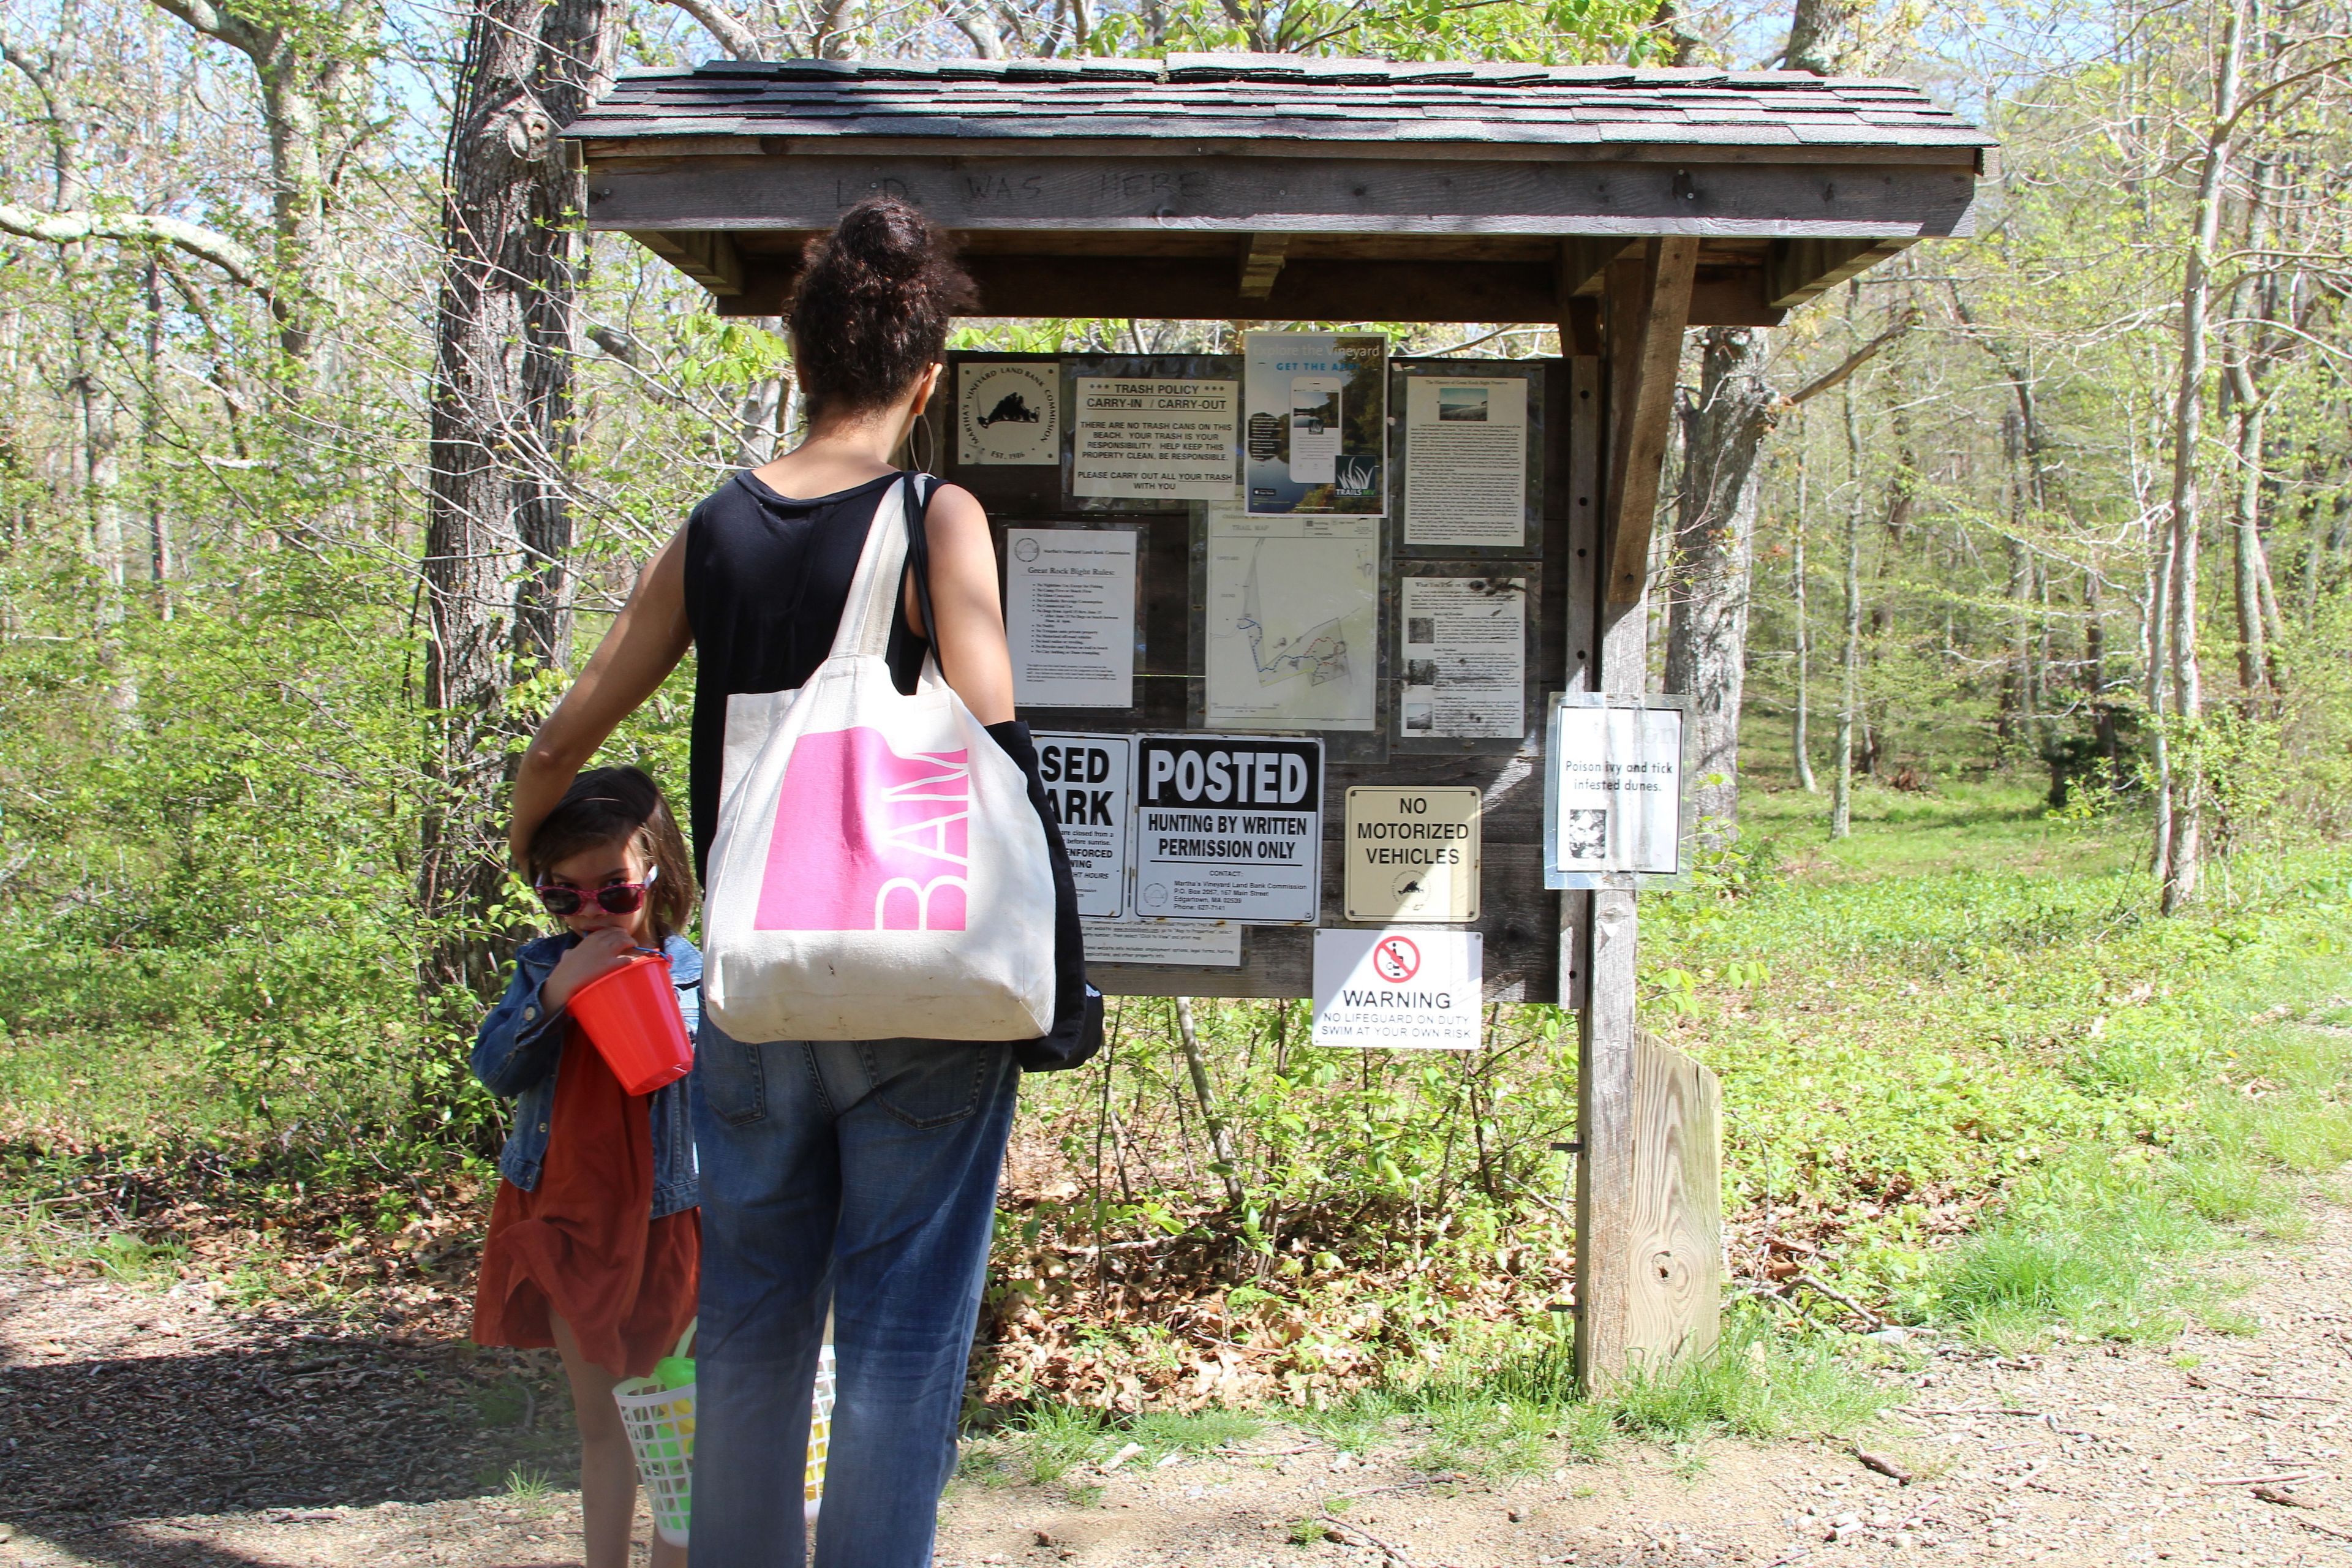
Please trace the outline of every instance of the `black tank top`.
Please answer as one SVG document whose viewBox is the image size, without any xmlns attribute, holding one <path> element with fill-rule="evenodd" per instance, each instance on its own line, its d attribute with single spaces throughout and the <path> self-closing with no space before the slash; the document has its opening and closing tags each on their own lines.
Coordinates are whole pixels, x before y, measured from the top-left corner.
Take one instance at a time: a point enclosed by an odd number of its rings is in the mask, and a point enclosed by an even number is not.
<svg viewBox="0 0 2352 1568">
<path fill-rule="evenodd" d="M 691 724 L 689 803 L 697 876 L 705 880 L 706 860 L 717 826 L 728 700 L 732 694 L 788 691 L 803 685 L 828 655 L 874 512 L 897 474 L 812 500 L 783 497 L 745 471 L 739 471 L 691 512 L 686 530 L 683 597 L 697 651 L 695 703 Z M 908 628 L 902 593 L 898 599 L 887 652 L 894 682 L 902 692 L 913 692 L 928 644 Z"/>
</svg>

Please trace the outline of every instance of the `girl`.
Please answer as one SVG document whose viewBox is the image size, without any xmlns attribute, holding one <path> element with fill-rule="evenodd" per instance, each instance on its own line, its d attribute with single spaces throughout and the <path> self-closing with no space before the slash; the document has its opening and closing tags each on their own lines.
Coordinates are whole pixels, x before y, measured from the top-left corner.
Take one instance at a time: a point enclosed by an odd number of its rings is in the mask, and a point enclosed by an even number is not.
<svg viewBox="0 0 2352 1568">
<path fill-rule="evenodd" d="M 567 931 L 523 945 L 506 994 L 481 1025 L 470 1065 L 483 1084 L 500 1097 L 519 1097 L 480 1269 L 472 1337 L 481 1344 L 559 1350 L 570 1384 L 582 1439 L 581 1489 L 588 1568 L 627 1568 L 636 1486 L 634 1462 L 612 1391 L 623 1377 L 648 1375 L 694 1317 L 700 1251 L 696 1170 L 685 1081 L 640 1098 L 626 1095 L 595 1047 L 572 1028 L 564 1010 L 572 994 L 643 948 L 666 953 L 689 1035 L 698 1024 L 701 955 L 678 931 L 691 915 L 694 886 L 681 835 L 655 782 L 639 768 L 599 768 L 578 777 L 530 834 L 522 861 L 544 906 Z M 687 1553 L 655 1538 L 654 1568 L 684 1568 Z"/>
<path fill-rule="evenodd" d="M 920 1568 L 930 1560 L 938 1500 L 955 1459 L 956 1432 L 1019 1072 L 1010 1042 L 922 1040 L 733 1041 L 705 1021 L 693 1080 L 709 1246 L 698 1340 L 694 1553 L 719 1568 L 803 1568 L 802 1476 L 814 1373 L 830 1304 L 839 1363 L 815 1568 Z M 893 460 L 940 381 L 947 325 L 972 291 L 916 208 L 881 197 L 860 203 L 811 248 L 790 318 L 795 369 L 810 412 L 807 439 L 773 463 L 730 477 L 646 566 L 627 605 L 525 756 L 514 793 L 513 841 L 530 843 L 541 816 L 619 721 L 653 694 L 691 645 L 697 652 L 691 794 L 697 855 L 706 855 L 717 826 L 730 696 L 795 689 L 827 655 L 877 508 L 905 478 Z M 929 610 L 908 580 L 888 645 L 898 689 L 911 691 L 928 643 L 968 710 L 1000 737 L 1015 712 L 994 550 L 983 509 L 967 490 L 939 485 L 925 516 Z"/>
</svg>

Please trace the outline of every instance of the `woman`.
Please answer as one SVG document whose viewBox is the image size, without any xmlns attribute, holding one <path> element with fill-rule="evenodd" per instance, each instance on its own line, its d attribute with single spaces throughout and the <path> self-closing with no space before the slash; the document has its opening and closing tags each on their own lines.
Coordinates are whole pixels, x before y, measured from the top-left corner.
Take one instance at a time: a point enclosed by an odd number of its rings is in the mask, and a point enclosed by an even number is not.
<svg viewBox="0 0 2352 1568">
<path fill-rule="evenodd" d="M 731 1040 L 703 1018 L 692 1096 L 704 1216 L 692 1550 L 696 1561 L 737 1568 L 803 1563 L 803 1476 L 812 1382 L 829 1306 L 834 1311 L 838 1378 L 816 1568 L 916 1568 L 929 1562 L 937 1503 L 955 1458 L 955 1433 L 1019 1073 L 1009 1045 L 962 1041 L 750 1042 Z M 811 251 L 790 319 L 795 365 L 809 414 L 808 439 L 771 464 L 730 478 L 656 555 L 587 667 L 532 742 L 517 778 L 512 840 L 519 851 L 580 767 L 694 646 L 698 658 L 689 795 L 697 870 L 703 869 L 716 832 L 728 697 L 796 689 L 826 657 L 876 504 L 899 475 L 890 460 L 939 386 L 947 326 L 971 289 L 915 208 L 879 198 L 857 205 Z M 911 692 L 928 638 L 950 683 L 982 725 L 1013 718 L 1013 684 L 987 519 L 969 492 L 940 485 L 925 529 L 933 625 L 925 624 L 909 577 L 889 641 L 898 687 Z"/>
</svg>

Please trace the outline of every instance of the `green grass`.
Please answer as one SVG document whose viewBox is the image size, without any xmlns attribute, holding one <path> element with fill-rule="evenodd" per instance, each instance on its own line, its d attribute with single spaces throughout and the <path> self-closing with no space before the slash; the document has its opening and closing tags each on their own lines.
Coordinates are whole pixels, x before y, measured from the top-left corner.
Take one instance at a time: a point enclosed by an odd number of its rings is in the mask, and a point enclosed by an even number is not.
<svg viewBox="0 0 2352 1568">
<path fill-rule="evenodd" d="M 1014 1480 L 1039 1487 L 1062 1482 L 1079 1468 L 1105 1461 L 1131 1443 L 1141 1451 L 1123 1462 L 1145 1469 L 1172 1455 L 1202 1455 L 1243 1445 L 1265 1429 L 1265 1417 L 1251 1413 L 1213 1407 L 1194 1414 L 1153 1410 L 1129 1418 L 1093 1408 L 1055 1402 L 1040 1402 L 1020 1411 L 989 1435 L 969 1445 L 962 1464 L 963 1472 L 987 1482 Z M 1084 1507 L 1101 1489 L 1089 1484 L 1070 1489 L 1071 1499 Z"/>
<path fill-rule="evenodd" d="M 1851 839 L 1828 838 L 1823 800 L 1793 793 L 1748 795 L 1742 854 L 1685 893 L 1646 901 L 1643 941 L 1654 1027 L 1718 1070 L 1727 1105 L 1727 1210 L 1827 1247 L 1817 1272 L 1912 1321 L 1939 1320 L 2004 1343 L 2054 1327 L 2125 1338 L 2161 1337 L 2194 1313 L 2187 1263 L 2250 1234 L 2300 1235 L 2304 1205 L 2352 1154 L 2352 1037 L 2316 1028 L 2352 995 L 2352 854 L 2336 847 L 2242 858 L 2214 868 L 2201 903 L 2176 920 L 2158 918 L 2143 869 L 2146 821 L 2128 813 L 2061 821 L 2044 811 L 2036 789 L 1951 784 L 1930 795 L 1862 791 Z"/>
</svg>

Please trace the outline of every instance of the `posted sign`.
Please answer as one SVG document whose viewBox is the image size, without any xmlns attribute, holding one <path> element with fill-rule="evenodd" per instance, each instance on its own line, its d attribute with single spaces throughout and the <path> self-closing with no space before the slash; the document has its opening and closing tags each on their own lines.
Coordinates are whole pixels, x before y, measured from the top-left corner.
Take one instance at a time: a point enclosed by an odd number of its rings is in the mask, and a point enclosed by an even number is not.
<svg viewBox="0 0 2352 1568">
<path fill-rule="evenodd" d="M 1351 786 L 1345 796 L 1343 906 L 1348 921 L 1462 922 L 1479 918 L 1481 791 L 1475 786 Z"/>
<path fill-rule="evenodd" d="M 1483 942 L 1479 932 L 1423 928 L 1415 930 L 1323 930 L 1316 932 L 1313 966 L 1314 1014 L 1312 1039 L 1315 1046 L 1391 1048 L 1476 1049 L 1480 1044 L 1483 966 Z"/>
<path fill-rule="evenodd" d="M 1135 744 L 1135 914 L 1145 919 L 1226 920 L 1255 924 L 1316 924 L 1319 918 L 1324 746 L 1319 740 L 1185 733 L 1138 736 Z"/>
<path fill-rule="evenodd" d="M 1126 736 L 1040 733 L 1034 736 L 1046 799 L 1057 821 L 1074 873 L 1079 914 L 1084 919 L 1116 920 L 1125 911 L 1129 790 L 1132 742 Z"/>
</svg>

